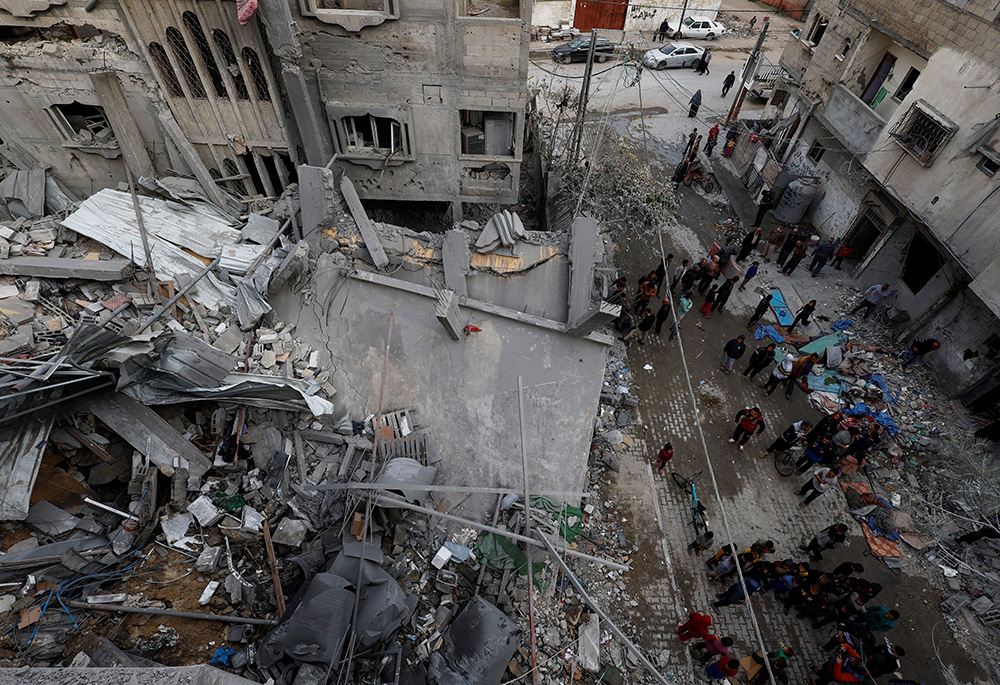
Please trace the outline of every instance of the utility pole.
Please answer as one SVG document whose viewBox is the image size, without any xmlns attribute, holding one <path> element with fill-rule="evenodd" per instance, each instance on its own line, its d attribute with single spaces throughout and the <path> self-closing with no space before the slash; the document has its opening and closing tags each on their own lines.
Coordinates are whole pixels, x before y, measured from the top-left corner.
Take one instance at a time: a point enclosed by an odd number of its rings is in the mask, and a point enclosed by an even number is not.
<svg viewBox="0 0 1000 685">
<path fill-rule="evenodd" d="M 736 120 L 748 90 L 748 83 L 752 81 L 758 69 L 762 53 L 762 47 L 768 28 L 768 24 L 766 21 L 763 26 L 755 46 L 749 57 L 741 78 L 741 87 L 739 95 L 735 100 L 727 116 L 726 123 L 727 125 Z"/>
<path fill-rule="evenodd" d="M 592 30 L 581 91 L 573 137 L 572 158 L 574 162 L 579 158 L 586 109 L 589 98 L 589 94 L 598 34 L 597 30 Z"/>
<path fill-rule="evenodd" d="M 681 14 L 677 30 L 674 36 L 675 39 L 679 39 L 681 36 L 681 30 L 683 26 L 683 23 L 688 5 L 688 0 L 684 0 Z"/>
</svg>

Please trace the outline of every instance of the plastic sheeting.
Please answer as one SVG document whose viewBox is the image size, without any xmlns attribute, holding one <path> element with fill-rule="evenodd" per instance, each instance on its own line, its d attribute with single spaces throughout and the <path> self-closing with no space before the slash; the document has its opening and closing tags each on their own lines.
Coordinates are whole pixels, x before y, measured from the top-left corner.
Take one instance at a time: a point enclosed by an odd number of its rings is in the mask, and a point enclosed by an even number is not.
<svg viewBox="0 0 1000 685">
<path fill-rule="evenodd" d="M 342 651 L 350 624 L 355 594 L 348 589 L 349 582 L 335 573 L 319 573 L 312 580 L 301 601 L 294 609 L 293 613 L 264 639 L 259 652 L 260 663 L 265 667 L 270 666 L 286 656 L 296 661 L 329 664 L 338 659 Z"/>
<path fill-rule="evenodd" d="M 428 673 L 430 680 L 441 685 L 463 685 L 470 683 L 489 685 L 499 684 L 517 647 L 522 632 L 514 622 L 496 607 L 476 595 L 463 609 L 445 634 L 443 643 L 440 649 L 432 653 Z"/>
<path fill-rule="evenodd" d="M 237 287 L 236 312 L 241 330 L 248 331 L 252 329 L 263 316 L 273 309 L 266 300 L 254 287 L 250 281 L 245 280 L 240 282 Z"/>
<path fill-rule="evenodd" d="M 329 570 L 345 579 L 353 586 L 358 580 L 360 570 L 360 587 L 355 588 L 358 598 L 357 619 L 352 631 L 358 636 L 359 644 L 364 648 L 371 648 L 388 639 L 392 634 L 412 612 L 416 604 L 414 595 L 412 607 L 398 582 L 378 564 L 350 556 L 342 551 L 330 565 Z"/>
</svg>

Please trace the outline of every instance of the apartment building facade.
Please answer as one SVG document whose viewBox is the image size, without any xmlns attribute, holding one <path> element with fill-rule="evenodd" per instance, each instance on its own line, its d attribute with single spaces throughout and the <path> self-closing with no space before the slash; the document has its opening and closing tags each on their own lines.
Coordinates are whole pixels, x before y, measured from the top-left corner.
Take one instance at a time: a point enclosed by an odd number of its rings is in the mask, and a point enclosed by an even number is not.
<svg viewBox="0 0 1000 685">
<path fill-rule="evenodd" d="M 818 178 L 824 192 L 808 216 L 824 235 L 842 238 L 854 250 L 858 286 L 888 281 L 897 293 L 895 304 L 912 318 L 895 326 L 901 341 L 917 336 L 938 338 L 944 346 L 931 360 L 954 393 L 994 405 L 999 398 L 996 363 L 1000 354 L 1000 248 L 996 218 L 1000 205 L 1000 105 L 995 92 L 1000 82 L 1000 57 L 994 49 L 1000 39 L 999 7 L 992 1 L 902 0 L 891 4 L 870 0 L 817 0 L 801 29 L 787 44 L 779 62 L 792 76 L 776 96 L 780 120 L 788 123 L 772 146 L 789 171 Z"/>
</svg>

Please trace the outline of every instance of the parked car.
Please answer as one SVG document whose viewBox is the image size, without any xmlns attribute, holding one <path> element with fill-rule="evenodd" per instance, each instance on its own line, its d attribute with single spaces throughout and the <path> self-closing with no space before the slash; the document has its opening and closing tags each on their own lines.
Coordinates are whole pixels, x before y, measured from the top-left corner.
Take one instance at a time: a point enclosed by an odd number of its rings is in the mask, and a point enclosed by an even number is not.
<svg viewBox="0 0 1000 685">
<path fill-rule="evenodd" d="M 688 43 L 668 43 L 660 47 L 645 52 L 643 59 L 645 66 L 655 69 L 692 67 L 698 62 L 705 50 L 701 48 Z"/>
<path fill-rule="evenodd" d="M 704 39 L 711 40 L 726 33 L 726 28 L 718 22 L 701 17 L 686 17 L 680 32 L 682 38 L 693 39 Z"/>
<path fill-rule="evenodd" d="M 565 44 L 557 46 L 552 50 L 552 57 L 554 61 L 566 64 L 577 61 L 586 61 L 590 46 L 590 36 L 580 36 Z M 605 62 L 614 52 L 614 45 L 609 39 L 598 37 L 595 47 L 595 62 Z"/>
</svg>

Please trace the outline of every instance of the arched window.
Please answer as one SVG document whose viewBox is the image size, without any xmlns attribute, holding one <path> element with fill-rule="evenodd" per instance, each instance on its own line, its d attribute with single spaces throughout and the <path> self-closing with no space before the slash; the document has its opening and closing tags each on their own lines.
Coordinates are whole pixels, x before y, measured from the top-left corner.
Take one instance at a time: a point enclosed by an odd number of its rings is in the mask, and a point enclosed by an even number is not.
<svg viewBox="0 0 1000 685">
<path fill-rule="evenodd" d="M 165 50 L 159 43 L 154 42 L 149 44 L 149 52 L 164 84 L 169 94 L 174 97 L 183 97 L 184 94 L 176 74 L 169 60 Z"/>
<path fill-rule="evenodd" d="M 248 67 L 253 80 L 256 92 L 259 99 L 265 101 L 271 101 L 271 96 L 266 78 L 257 53 L 252 49 L 247 47 L 242 50 L 243 57 Z"/>
<path fill-rule="evenodd" d="M 173 26 L 165 28 L 168 41 L 190 90 L 192 97 L 199 99 L 206 99 L 206 93 L 191 55 L 179 30 Z"/>
<path fill-rule="evenodd" d="M 846 57 L 851 47 L 851 38 L 845 38 L 841 49 L 839 55 L 842 59 Z"/>
<path fill-rule="evenodd" d="M 227 90 L 223 79 L 210 46 L 197 16 L 192 11 L 185 11 L 183 15 L 183 20 L 195 42 L 196 47 L 200 55 L 217 97 L 223 98 L 227 97 Z"/>
<path fill-rule="evenodd" d="M 216 29 L 212 31 L 214 41 L 221 56 L 226 69 L 229 73 L 233 81 L 236 95 L 239 100 L 249 100 L 249 93 L 230 40 L 227 34 L 223 30 Z"/>
</svg>

